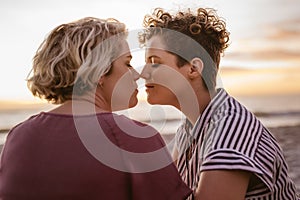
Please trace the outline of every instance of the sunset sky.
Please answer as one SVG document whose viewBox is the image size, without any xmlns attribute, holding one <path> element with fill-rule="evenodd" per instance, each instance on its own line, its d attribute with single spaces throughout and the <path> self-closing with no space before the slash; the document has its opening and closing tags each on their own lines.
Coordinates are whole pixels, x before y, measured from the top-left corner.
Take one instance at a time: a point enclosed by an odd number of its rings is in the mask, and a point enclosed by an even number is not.
<svg viewBox="0 0 300 200">
<path fill-rule="evenodd" d="M 32 58 L 36 50 L 45 37 L 52 29 L 60 24 L 69 22 L 87 16 L 102 18 L 114 17 L 125 23 L 130 31 L 142 28 L 142 20 L 144 15 L 156 7 L 161 7 L 171 11 L 179 8 L 203 6 L 215 8 L 220 16 L 224 18 L 231 33 L 231 44 L 222 59 L 221 68 L 221 84 L 235 95 L 258 95 L 289 94 L 300 93 L 300 15 L 299 10 L 300 0 L 246 0 L 242 1 L 236 0 L 208 0 L 204 1 L 186 0 L 167 1 L 157 0 L 131 0 L 127 1 L 117 0 L 104 1 L 98 0 L 81 1 L 73 0 L 60 1 L 58 0 L 46 1 L 30 0 L 26 1 L 6 0 L 0 0 L 0 23 L 1 27 L 0 38 L 0 53 L 1 57 L 0 76 L 0 100 L 11 100 L 18 101 L 34 99 L 27 88 L 25 79 L 31 68 Z M 139 67 L 143 65 L 144 58 L 140 54 L 140 57 L 134 57 L 133 64 Z"/>
</svg>

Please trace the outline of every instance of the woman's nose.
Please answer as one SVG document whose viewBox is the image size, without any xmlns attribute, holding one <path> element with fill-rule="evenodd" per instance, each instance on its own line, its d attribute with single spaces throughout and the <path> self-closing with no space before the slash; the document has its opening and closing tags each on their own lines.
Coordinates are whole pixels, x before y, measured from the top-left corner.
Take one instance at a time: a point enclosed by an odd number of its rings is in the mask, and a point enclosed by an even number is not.
<svg viewBox="0 0 300 200">
<path fill-rule="evenodd" d="M 152 70 L 151 69 L 151 64 L 145 64 L 143 69 L 142 70 L 141 75 L 140 73 L 140 77 L 146 80 L 150 79 L 151 77 Z"/>
<path fill-rule="evenodd" d="M 133 79 L 135 80 L 133 81 L 137 81 L 140 77 L 140 74 L 134 69 L 131 70 L 131 71 Z"/>
</svg>

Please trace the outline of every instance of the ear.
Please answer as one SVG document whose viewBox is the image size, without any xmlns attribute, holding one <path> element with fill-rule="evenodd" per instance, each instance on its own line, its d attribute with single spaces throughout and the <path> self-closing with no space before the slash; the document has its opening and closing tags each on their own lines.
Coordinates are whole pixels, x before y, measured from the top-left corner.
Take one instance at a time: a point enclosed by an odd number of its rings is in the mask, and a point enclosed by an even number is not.
<svg viewBox="0 0 300 200">
<path fill-rule="evenodd" d="M 190 67 L 189 78 L 193 79 L 198 77 L 201 76 L 204 64 L 203 66 L 203 64 L 202 60 L 200 58 L 196 57 L 194 58 L 190 61 L 191 69 Z"/>
<path fill-rule="evenodd" d="M 102 89 L 104 82 L 104 78 L 105 80 L 104 76 L 101 76 L 101 77 L 98 82 L 98 87 L 99 85 Z"/>
</svg>

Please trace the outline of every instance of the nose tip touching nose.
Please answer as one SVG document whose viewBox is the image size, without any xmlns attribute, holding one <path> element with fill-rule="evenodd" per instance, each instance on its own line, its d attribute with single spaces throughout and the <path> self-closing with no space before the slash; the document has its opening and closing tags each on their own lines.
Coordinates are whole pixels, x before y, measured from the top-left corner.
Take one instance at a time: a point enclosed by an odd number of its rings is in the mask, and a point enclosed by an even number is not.
<svg viewBox="0 0 300 200">
<path fill-rule="evenodd" d="M 136 81 L 140 78 L 140 74 L 134 69 L 132 69 L 131 72 L 132 76 L 134 80 L 135 81 Z"/>
<path fill-rule="evenodd" d="M 151 70 L 149 69 L 151 69 L 149 65 L 150 64 L 146 64 L 143 68 L 140 75 L 140 78 L 142 78 L 146 80 L 150 79 L 151 77 Z"/>
<path fill-rule="evenodd" d="M 141 78 L 146 80 L 149 79 L 150 79 L 151 75 L 150 69 L 148 65 L 149 64 L 147 64 L 143 66 L 141 72 L 139 73 L 136 69 L 132 68 L 130 71 L 131 76 L 133 77 L 134 81 L 136 81 Z"/>
</svg>

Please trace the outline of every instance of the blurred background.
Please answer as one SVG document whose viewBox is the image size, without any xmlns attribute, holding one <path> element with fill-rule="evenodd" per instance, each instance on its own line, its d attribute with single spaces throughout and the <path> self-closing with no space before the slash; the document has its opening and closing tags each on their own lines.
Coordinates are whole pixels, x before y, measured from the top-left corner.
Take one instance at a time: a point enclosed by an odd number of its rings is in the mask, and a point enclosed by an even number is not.
<svg viewBox="0 0 300 200">
<path fill-rule="evenodd" d="M 300 0 L 205 0 L 201 1 L 187 0 L 164 1 L 158 0 L 131 0 L 127 1 L 117 0 L 104 1 L 100 0 L 91 0 L 87 1 L 79 0 L 52 1 L 34 0 L 21 1 L 13 0 L 0 0 L 0 23 L 1 27 L 0 38 L 0 54 L 1 58 L 0 77 L 0 145 L 4 143 L 8 132 L 13 126 L 42 110 L 50 110 L 53 106 L 32 96 L 26 85 L 26 78 L 30 71 L 33 57 L 37 49 L 48 33 L 57 26 L 84 17 L 91 16 L 101 18 L 108 18 L 113 17 L 125 23 L 130 31 L 134 32 L 142 27 L 142 21 L 145 14 L 149 13 L 156 7 L 161 7 L 171 11 L 183 8 L 210 7 L 216 9 L 219 16 L 223 17 L 231 34 L 231 42 L 222 59 L 219 77 L 219 84 L 257 115 L 267 127 L 271 129 L 282 145 L 290 166 L 292 176 L 300 186 L 299 140 L 300 134 L 300 25 Z M 139 80 L 140 90 L 139 94 L 140 102 L 136 108 L 120 112 L 131 117 L 151 124 L 163 134 L 168 142 L 172 139 L 179 124 L 184 117 L 176 110 L 167 106 L 150 106 L 145 101 L 146 97 L 143 86 L 143 80 Z M 143 50 L 134 48 L 132 65 L 140 71 L 144 63 Z"/>
</svg>

